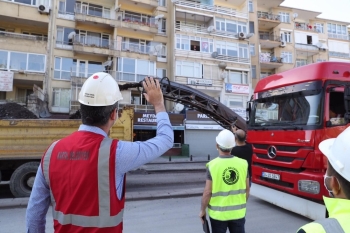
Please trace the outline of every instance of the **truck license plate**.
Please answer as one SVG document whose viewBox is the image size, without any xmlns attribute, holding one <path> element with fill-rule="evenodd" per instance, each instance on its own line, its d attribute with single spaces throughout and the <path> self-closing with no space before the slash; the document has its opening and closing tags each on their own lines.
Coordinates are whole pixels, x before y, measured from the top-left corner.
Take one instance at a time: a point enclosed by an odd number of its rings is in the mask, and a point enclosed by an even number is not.
<svg viewBox="0 0 350 233">
<path fill-rule="evenodd" d="M 262 172 L 262 177 L 263 177 L 276 180 L 280 180 L 280 175 L 279 174 L 275 174 L 267 172 Z"/>
</svg>

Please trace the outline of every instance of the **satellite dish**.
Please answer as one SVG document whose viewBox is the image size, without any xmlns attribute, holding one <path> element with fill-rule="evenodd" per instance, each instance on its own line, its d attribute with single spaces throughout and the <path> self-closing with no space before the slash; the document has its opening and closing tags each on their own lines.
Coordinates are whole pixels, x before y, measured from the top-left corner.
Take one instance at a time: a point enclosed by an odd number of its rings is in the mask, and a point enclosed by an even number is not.
<svg viewBox="0 0 350 233">
<path fill-rule="evenodd" d="M 68 39 L 74 39 L 72 38 L 76 35 L 75 31 L 72 31 L 72 32 L 68 34 Z"/>
<path fill-rule="evenodd" d="M 184 105 L 179 103 L 178 102 L 175 106 L 175 110 L 176 112 L 180 112 L 184 109 Z"/>
<path fill-rule="evenodd" d="M 319 48 L 322 48 L 323 47 L 323 43 L 319 42 L 315 45 Z"/>
<path fill-rule="evenodd" d="M 294 20 L 295 19 L 298 17 L 298 13 L 294 13 L 293 16 Z"/>
<path fill-rule="evenodd" d="M 109 61 L 105 61 L 102 65 L 103 66 L 111 66 L 112 62 L 112 60 L 107 60 Z"/>
</svg>

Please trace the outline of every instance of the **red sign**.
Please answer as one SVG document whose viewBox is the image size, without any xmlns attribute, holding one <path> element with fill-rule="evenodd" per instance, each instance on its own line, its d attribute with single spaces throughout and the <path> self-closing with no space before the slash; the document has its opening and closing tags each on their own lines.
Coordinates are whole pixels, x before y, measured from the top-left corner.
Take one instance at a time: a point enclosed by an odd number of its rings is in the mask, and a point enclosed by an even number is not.
<svg viewBox="0 0 350 233">
<path fill-rule="evenodd" d="M 225 91 L 228 93 L 236 93 L 245 94 L 249 94 L 249 86 L 247 85 L 239 85 L 227 83 L 225 85 Z"/>
</svg>

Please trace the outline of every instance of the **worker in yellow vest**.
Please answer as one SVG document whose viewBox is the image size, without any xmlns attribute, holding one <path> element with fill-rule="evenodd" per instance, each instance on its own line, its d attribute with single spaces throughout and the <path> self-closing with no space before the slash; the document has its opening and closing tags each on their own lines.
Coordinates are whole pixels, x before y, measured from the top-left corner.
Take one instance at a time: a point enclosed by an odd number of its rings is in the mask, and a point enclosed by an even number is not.
<svg viewBox="0 0 350 233">
<path fill-rule="evenodd" d="M 249 187 L 248 166 L 247 161 L 230 154 L 235 144 L 235 139 L 234 134 L 230 131 L 225 129 L 220 132 L 216 138 L 216 147 L 219 152 L 219 156 L 207 164 L 207 175 L 205 188 L 203 194 L 199 216 L 204 224 L 202 217 L 206 215 L 206 209 L 208 206 L 208 212 L 213 233 L 226 233 L 227 229 L 229 229 L 230 233 L 245 233 L 245 225 L 246 205 L 249 194 Z"/>
<path fill-rule="evenodd" d="M 305 225 L 298 230 L 297 233 L 350 233 L 350 158 L 350 145 L 349 141 L 350 137 L 350 126 L 336 138 L 324 140 L 319 144 L 319 148 L 323 154 L 328 158 L 328 167 L 324 179 L 324 184 L 329 193 L 332 198 L 325 197 L 323 198 L 327 209 L 329 213 L 329 218 L 313 222 Z"/>
</svg>

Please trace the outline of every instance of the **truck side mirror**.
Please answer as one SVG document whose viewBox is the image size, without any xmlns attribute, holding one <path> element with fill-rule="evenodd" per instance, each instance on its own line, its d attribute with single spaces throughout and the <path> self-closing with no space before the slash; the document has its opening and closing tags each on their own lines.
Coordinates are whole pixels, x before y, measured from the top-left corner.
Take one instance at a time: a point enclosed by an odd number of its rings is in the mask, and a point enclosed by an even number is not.
<svg viewBox="0 0 350 233">
<path fill-rule="evenodd" d="M 344 91 L 344 97 L 345 111 L 344 118 L 346 122 L 349 122 L 350 120 L 350 85 L 346 85 L 348 86 L 345 86 Z"/>
<path fill-rule="evenodd" d="M 252 108 L 253 101 L 252 103 L 252 101 L 248 101 L 247 103 L 246 114 L 246 123 L 248 124 L 249 123 L 250 115 Z"/>
</svg>

